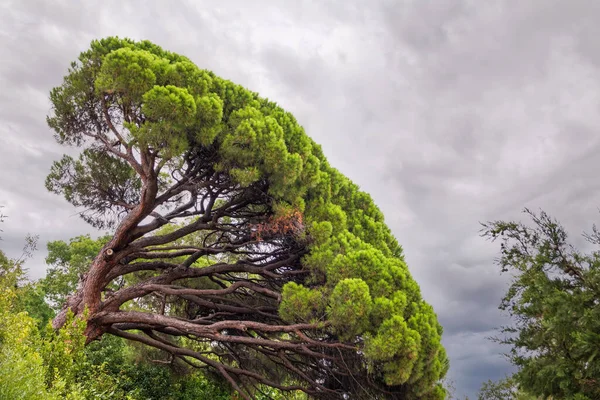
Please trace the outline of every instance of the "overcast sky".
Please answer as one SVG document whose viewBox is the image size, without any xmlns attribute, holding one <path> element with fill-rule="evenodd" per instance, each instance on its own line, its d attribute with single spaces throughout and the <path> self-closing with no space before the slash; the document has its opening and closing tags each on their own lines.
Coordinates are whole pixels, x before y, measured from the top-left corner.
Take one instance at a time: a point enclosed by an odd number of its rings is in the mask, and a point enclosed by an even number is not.
<svg viewBox="0 0 600 400">
<path fill-rule="evenodd" d="M 373 196 L 405 251 L 410 269 L 445 327 L 444 342 L 451 359 L 450 376 L 460 394 L 473 396 L 483 380 L 500 378 L 511 370 L 498 347 L 486 340 L 504 320 L 497 307 L 507 283 L 492 263 L 499 247 L 478 237 L 479 221 L 522 217 L 522 207 L 543 208 L 566 224 L 575 240 L 599 218 L 600 116 L 598 112 L 600 88 L 600 2 L 579 0 L 467 0 L 211 1 L 86 1 L 0 0 L 0 204 L 8 218 L 2 227 L 0 247 L 11 256 L 18 256 L 26 233 L 40 234 L 40 249 L 29 265 L 32 277 L 43 277 L 46 242 L 95 231 L 79 219 L 68 202 L 45 191 L 44 180 L 51 164 L 65 151 L 56 144 L 44 120 L 49 111 L 48 90 L 60 84 L 70 62 L 96 38 L 112 35 L 151 40 L 165 48 L 186 55 L 199 65 L 274 100 L 296 116 L 309 135 L 321 145 L 332 164 Z"/>
</svg>

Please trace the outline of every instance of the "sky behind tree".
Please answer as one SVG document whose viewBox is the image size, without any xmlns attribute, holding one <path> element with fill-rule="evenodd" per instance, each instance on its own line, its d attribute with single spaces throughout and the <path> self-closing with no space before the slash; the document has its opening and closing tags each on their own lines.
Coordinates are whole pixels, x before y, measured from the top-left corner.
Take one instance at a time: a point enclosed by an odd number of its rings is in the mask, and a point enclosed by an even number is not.
<svg viewBox="0 0 600 400">
<path fill-rule="evenodd" d="M 197 64 L 273 100 L 294 114 L 314 140 L 322 145 L 329 162 L 371 194 L 404 249 L 410 270 L 445 328 L 444 341 L 451 360 L 450 376 L 460 394 L 473 396 L 483 380 L 500 378 L 511 371 L 498 346 L 487 340 L 505 320 L 497 306 L 508 284 L 493 263 L 499 248 L 479 237 L 480 220 L 524 218 L 520 211 L 525 206 L 544 209 L 570 229 L 575 244 L 581 244 L 580 234 L 598 220 L 600 125 L 600 51 L 597 38 L 600 34 L 600 3 L 590 0 L 530 0 L 525 2 L 461 0 L 425 1 L 240 1 L 83 1 L 1 0 L 0 7 L 0 204 L 8 218 L 3 222 L 0 247 L 13 257 L 19 254 L 27 233 L 40 235 L 40 249 L 29 265 L 31 277 L 44 276 L 45 243 L 86 233 L 100 234 L 84 223 L 66 200 L 45 191 L 44 180 L 52 163 L 66 151 L 75 154 L 77 150 L 58 147 L 44 120 L 50 109 L 49 89 L 60 84 L 71 61 L 94 39 L 114 35 L 152 41 L 166 49 L 188 56 Z"/>
</svg>

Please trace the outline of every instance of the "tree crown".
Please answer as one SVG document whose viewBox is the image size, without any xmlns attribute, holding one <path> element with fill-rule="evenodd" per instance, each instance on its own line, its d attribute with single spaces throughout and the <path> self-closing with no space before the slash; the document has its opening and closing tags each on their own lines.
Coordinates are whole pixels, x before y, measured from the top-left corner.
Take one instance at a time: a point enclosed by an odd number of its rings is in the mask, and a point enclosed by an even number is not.
<svg viewBox="0 0 600 400">
<path fill-rule="evenodd" d="M 497 262 L 504 272 L 510 272 L 514 278 L 500 305 L 500 309 L 508 311 L 513 319 L 513 324 L 502 329 L 506 336 L 497 340 L 510 346 L 509 356 L 512 363 L 519 368 L 513 379 L 521 389 L 536 396 L 581 399 L 591 399 L 600 397 L 600 384 L 597 379 L 600 374 L 600 360 L 597 356 L 600 342 L 600 307 L 600 254 L 597 250 L 586 254 L 577 250 L 569 243 L 566 230 L 554 219 L 544 212 L 535 213 L 527 209 L 525 211 L 532 220 L 532 225 L 516 222 L 496 221 L 485 224 L 483 235 L 493 240 L 499 239 L 501 243 L 501 254 Z M 600 232 L 594 227 L 593 233 L 585 236 L 593 244 L 600 245 Z"/>
<path fill-rule="evenodd" d="M 247 395 L 251 381 L 291 390 L 296 386 L 316 396 L 352 394 L 368 397 L 397 394 L 409 398 L 443 398 L 445 393 L 439 383 L 449 367 L 440 341 L 442 329 L 431 306 L 423 301 L 417 283 L 411 278 L 400 247 L 370 196 L 328 164 L 319 145 L 309 138 L 291 114 L 253 92 L 195 66 L 188 58 L 171 53 L 147 41 L 109 38 L 97 41 L 73 63 L 62 85 L 50 92 L 54 110 L 48 121 L 59 143 L 84 147 L 78 159 L 67 156 L 54 163 L 46 187 L 82 209 L 81 216 L 94 226 L 115 228 L 115 232 L 93 263 L 71 308 L 86 306 L 91 309 L 90 323 L 100 332 L 107 331 L 167 350 L 180 356 L 195 358 L 223 373 L 234 387 Z M 163 308 L 132 311 L 131 304 L 158 293 L 163 296 Z M 115 279 L 135 274 L 137 280 L 109 295 L 102 294 Z M 212 355 L 202 357 L 200 344 Z M 169 342 L 156 334 L 172 336 Z M 132 332 L 142 330 L 146 337 Z"/>
</svg>

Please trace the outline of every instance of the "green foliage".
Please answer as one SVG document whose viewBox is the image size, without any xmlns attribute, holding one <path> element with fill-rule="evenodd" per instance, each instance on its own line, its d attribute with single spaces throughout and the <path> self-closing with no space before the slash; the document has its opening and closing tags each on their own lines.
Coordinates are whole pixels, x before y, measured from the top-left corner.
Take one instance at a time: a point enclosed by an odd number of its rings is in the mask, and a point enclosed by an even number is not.
<svg viewBox="0 0 600 400">
<path fill-rule="evenodd" d="M 37 323 L 37 328 L 43 328 L 50 319 L 54 316 L 54 312 L 45 301 L 45 292 L 42 286 L 38 283 L 29 282 L 26 278 L 26 271 L 23 267 L 25 260 L 29 258 L 35 250 L 37 245 L 37 237 L 27 237 L 23 253 L 19 259 L 15 260 L 10 259 L 0 250 L 0 286 L 6 289 L 5 306 L 11 315 L 25 312 L 34 318 Z"/>
<path fill-rule="evenodd" d="M 147 51 L 124 47 L 110 52 L 104 58 L 100 70 L 95 82 L 95 88 L 98 93 L 117 93 L 122 96 L 122 102 L 139 102 L 144 94 L 153 88 L 157 81 L 166 70 L 166 66 L 162 59 Z"/>
<path fill-rule="evenodd" d="M 51 171 L 46 180 L 46 186 L 49 191 L 56 193 L 62 193 L 69 202 L 78 207 L 83 207 L 93 214 L 83 214 L 85 220 L 98 228 L 108 227 L 112 226 L 124 211 L 121 205 L 136 201 L 139 197 L 140 183 L 131 167 L 124 162 L 95 149 L 85 149 L 77 160 L 67 155 L 53 164 Z M 106 213 L 107 218 L 103 220 L 94 219 L 95 213 Z"/>
<path fill-rule="evenodd" d="M 320 148 L 305 133 L 294 117 L 272 102 L 196 66 L 186 58 L 169 52 L 147 41 L 110 38 L 97 41 L 73 63 L 62 85 L 51 92 L 53 115 L 47 120 L 60 144 L 87 145 L 78 161 L 67 157 L 55 163 L 46 183 L 51 191 L 63 194 L 73 205 L 85 207 L 84 218 L 95 226 L 115 226 L 119 216 L 141 204 L 146 217 L 158 202 L 167 208 L 169 201 L 180 206 L 184 201 L 176 197 L 186 187 L 192 199 L 214 195 L 207 187 L 218 187 L 219 201 L 228 202 L 241 192 L 239 206 L 213 214 L 199 202 L 164 214 L 171 218 L 201 214 L 219 227 L 223 242 L 244 239 L 251 228 L 252 238 L 261 241 L 260 232 L 268 232 L 276 238 L 264 246 L 287 247 L 306 256 L 289 268 L 304 269 L 301 279 L 284 278 L 266 282 L 264 275 L 252 277 L 257 283 L 281 292 L 281 302 L 265 304 L 265 309 L 279 306 L 279 317 L 286 322 L 312 323 L 319 321 L 317 338 L 354 345 L 365 360 L 350 367 L 365 374 L 364 365 L 369 364 L 369 384 L 382 385 L 415 399 L 444 398 L 445 390 L 438 384 L 448 370 L 447 359 L 440 340 L 442 332 L 432 308 L 423 301 L 418 285 L 411 277 L 398 244 L 370 196 L 328 164 Z M 117 231 L 122 249 L 148 230 L 131 228 L 128 232 Z M 224 252 L 237 246 L 210 249 L 227 261 L 241 255 Z M 250 278 L 236 273 L 220 274 L 217 280 L 234 277 L 250 282 Z M 254 241 L 243 248 L 249 254 L 262 251 Z M 73 280 L 64 274 L 67 289 Z M 165 222 L 154 215 L 158 228 Z M 191 233 L 195 222 L 186 221 Z M 206 186 L 208 176 L 215 180 Z M 156 273 L 152 268 L 146 279 Z"/>
<path fill-rule="evenodd" d="M 70 239 L 68 243 L 64 241 L 55 241 L 47 243 L 48 255 L 45 262 L 49 265 L 46 276 L 39 283 L 42 287 L 49 302 L 55 309 L 59 308 L 64 304 L 66 297 L 75 291 L 79 277 L 86 272 L 89 266 L 100 250 L 109 239 L 109 236 L 103 236 L 93 240 L 88 234 Z"/>
<path fill-rule="evenodd" d="M 520 223 L 497 221 L 485 225 L 484 235 L 492 239 L 500 238 L 501 242 L 501 256 L 498 261 L 502 271 L 510 272 L 513 277 L 512 283 L 499 308 L 508 311 L 515 320 L 515 324 L 504 328 L 506 336 L 499 341 L 511 346 L 510 359 L 519 369 L 514 379 L 521 389 L 538 396 L 561 398 L 595 399 L 600 397 L 600 361 L 598 357 L 600 342 L 600 310 L 597 305 L 600 300 L 600 252 L 596 251 L 584 254 L 573 248 L 567 241 L 567 233 L 559 223 L 543 212 L 538 214 L 525 210 L 534 222 L 532 227 Z M 600 244 L 600 236 L 594 226 L 593 234 L 585 236 L 594 245 Z"/>
<path fill-rule="evenodd" d="M 54 316 L 55 312 L 46 301 L 46 290 L 40 282 L 28 282 L 25 284 L 20 286 L 17 291 L 18 295 L 14 301 L 14 310 L 24 311 L 37 322 L 38 329 L 41 331 Z"/>
<path fill-rule="evenodd" d="M 35 399 L 47 394 L 43 379 L 43 367 L 41 357 L 32 350 L 31 342 L 32 332 L 36 332 L 36 325 L 33 320 L 27 318 L 26 313 L 15 313 L 11 312 L 16 295 L 14 289 L 20 276 L 13 263 L 0 250 L 0 266 L 3 270 L 0 274 L 0 398 L 7 399 L 15 399 L 19 396 L 24 399 Z"/>
<path fill-rule="evenodd" d="M 171 154 L 175 155 L 183 153 L 187 148 L 188 144 L 185 132 L 185 128 L 194 124 L 196 115 L 196 105 L 194 97 L 185 89 L 169 85 L 165 87 L 156 86 L 144 93 L 142 110 L 147 118 L 147 122 L 139 128 L 132 124 L 128 125 L 129 130 L 141 146 L 167 149 L 166 157 L 170 158 Z"/>
<path fill-rule="evenodd" d="M 360 333 L 365 332 L 369 323 L 369 316 L 372 306 L 372 300 L 369 291 L 368 285 L 361 279 L 354 278 L 352 279 L 345 279 L 337 283 L 329 299 L 329 320 L 336 331 L 338 331 L 341 338 L 345 340 L 350 340 Z"/>
<path fill-rule="evenodd" d="M 3 306 L 0 310 L 0 398 L 9 400 L 16 399 L 58 399 L 58 396 L 47 389 L 44 379 L 46 370 L 42 358 L 36 348 L 39 337 L 36 321 L 28 317 L 26 313 L 9 314 L 5 309 L 7 292 L 3 291 L 0 300 Z"/>
<path fill-rule="evenodd" d="M 37 323 L 33 318 L 29 317 L 26 311 L 20 310 L 17 303 L 20 293 L 19 283 L 24 280 L 24 273 L 20 261 L 8 259 L 0 250 L 0 398 L 9 400 L 16 399 L 58 399 L 57 394 L 48 390 L 45 382 L 46 368 L 40 352 L 40 338 Z"/>
<path fill-rule="evenodd" d="M 161 364 L 152 364 L 141 349 L 127 344 L 125 340 L 111 336 L 106 336 L 84 348 L 82 331 L 83 326 L 80 321 L 74 327 L 70 322 L 56 336 L 51 330 L 46 333 L 45 351 L 46 349 L 45 367 L 53 371 L 66 371 L 60 373 L 59 377 L 49 377 L 50 382 L 58 380 L 63 388 L 72 388 L 76 381 L 94 381 L 94 386 L 78 388 L 84 398 L 139 399 L 165 399 L 176 400 L 199 399 L 221 399 L 229 398 L 229 388 L 215 379 L 209 380 L 201 373 L 186 373 L 182 375 Z M 47 274 L 36 287 L 42 287 L 48 300 L 54 304 L 61 305 L 66 296 L 74 292 L 80 274 L 84 273 L 99 251 L 108 239 L 107 235 L 93 240 L 88 234 L 65 241 L 49 242 L 46 261 L 50 266 Z M 173 226 L 164 231 L 175 230 Z M 154 353 L 152 357 L 161 357 Z"/>
<path fill-rule="evenodd" d="M 81 319 L 75 319 L 71 311 L 67 318 L 67 324 L 55 334 L 49 324 L 47 327 L 46 339 L 43 343 L 41 350 L 47 369 L 46 380 L 47 385 L 51 387 L 55 386 L 65 392 L 61 393 L 66 396 L 73 386 L 77 388 L 78 378 L 86 372 L 84 351 L 85 339 L 83 332 L 85 328 L 85 322 Z"/>
<path fill-rule="evenodd" d="M 528 394 L 519 389 L 517 382 L 514 377 L 507 377 L 496 382 L 489 380 L 483 383 L 478 395 L 478 400 L 537 400 L 542 399 Z"/>
<path fill-rule="evenodd" d="M 367 342 L 365 352 L 371 360 L 386 361 L 383 365 L 386 381 L 390 385 L 396 385 L 404 383 L 409 379 L 412 370 L 417 360 L 420 338 L 417 332 L 410 330 L 406 322 L 399 315 L 384 321 L 380 327 L 376 336 Z"/>
<path fill-rule="evenodd" d="M 322 293 L 317 290 L 312 290 L 306 287 L 299 285 L 294 282 L 289 282 L 283 287 L 282 296 L 283 299 L 279 308 L 279 312 L 283 319 L 289 322 L 312 321 L 317 315 L 321 315 L 324 309 L 324 305 Z"/>
<path fill-rule="evenodd" d="M 229 388 L 218 379 L 208 377 L 199 372 L 181 374 L 161 364 L 153 364 L 147 359 L 140 359 L 141 352 L 119 338 L 108 336 L 85 347 L 84 322 L 70 314 L 64 327 L 56 333 L 48 323 L 49 316 L 42 313 L 31 314 L 31 310 L 44 304 L 42 287 L 48 290 L 54 288 L 63 289 L 60 285 L 42 285 L 26 282 L 21 261 L 8 259 L 0 250 L 0 399 L 7 400 L 63 399 L 76 400 L 143 400 L 156 399 L 179 400 L 206 399 L 223 400 L 231 398 Z M 86 236 L 81 236 L 71 240 L 69 244 L 62 242 L 49 243 L 50 253 L 48 259 L 55 263 L 60 261 L 63 275 L 70 276 L 70 269 L 77 270 L 88 258 L 90 249 L 102 242 L 103 237 L 95 241 Z M 55 298 L 60 294 L 48 292 L 48 297 Z M 40 334 L 39 325 L 44 325 L 44 335 Z"/>
</svg>

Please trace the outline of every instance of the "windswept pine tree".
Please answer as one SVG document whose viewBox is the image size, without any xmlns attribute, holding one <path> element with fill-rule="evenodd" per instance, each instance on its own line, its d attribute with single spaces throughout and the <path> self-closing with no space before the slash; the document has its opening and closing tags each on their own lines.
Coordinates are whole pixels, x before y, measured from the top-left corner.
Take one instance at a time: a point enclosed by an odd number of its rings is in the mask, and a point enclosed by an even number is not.
<svg viewBox="0 0 600 400">
<path fill-rule="evenodd" d="M 370 197 L 328 164 L 320 148 L 305 133 L 293 116 L 272 102 L 196 66 L 187 58 L 164 50 L 149 42 L 109 38 L 97 41 L 73 63 L 62 85 L 51 91 L 53 110 L 47 121 L 60 144 L 81 147 L 79 158 L 67 156 L 54 163 L 46 186 L 79 208 L 86 222 L 113 233 L 80 280 L 78 287 L 54 322 L 56 328 L 64 324 L 67 308 L 86 318 L 88 342 L 108 333 L 159 348 L 190 364 L 220 372 L 245 399 L 252 398 L 261 387 L 269 386 L 284 391 L 302 391 L 316 398 L 351 398 L 444 399 L 445 392 L 440 383 L 449 365 L 440 341 L 442 329 L 431 306 L 423 301 L 418 285 L 411 277 L 399 246 Z"/>
</svg>

